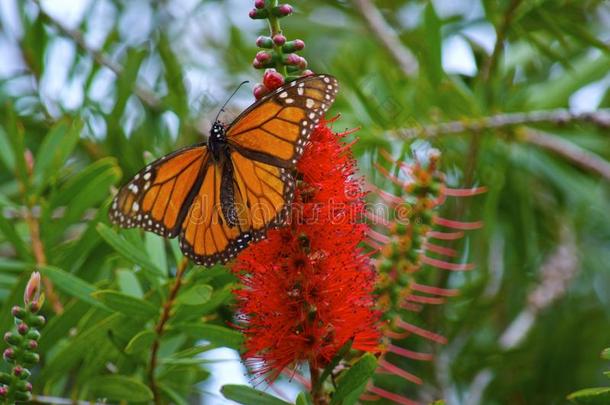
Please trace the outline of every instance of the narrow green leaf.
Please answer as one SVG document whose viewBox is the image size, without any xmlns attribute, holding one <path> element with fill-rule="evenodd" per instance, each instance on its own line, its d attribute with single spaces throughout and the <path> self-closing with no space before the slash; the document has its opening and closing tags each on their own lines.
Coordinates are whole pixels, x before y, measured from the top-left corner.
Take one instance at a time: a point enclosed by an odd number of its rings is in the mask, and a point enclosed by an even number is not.
<svg viewBox="0 0 610 405">
<path fill-rule="evenodd" d="M 175 391 L 170 387 L 164 384 L 159 384 L 159 386 L 161 390 L 171 401 L 173 403 L 176 405 L 189 405 L 189 402 L 184 399 L 182 395 Z"/>
<path fill-rule="evenodd" d="M 568 395 L 568 399 L 577 404 L 590 405 L 607 405 L 610 401 L 610 387 L 599 387 L 597 388 L 589 388 L 580 390 Z"/>
<path fill-rule="evenodd" d="M 225 398 L 229 399 L 244 405 L 258 405 L 262 404 L 269 405 L 287 405 L 289 403 L 271 395 L 266 393 L 244 385 L 225 385 L 221 388 L 221 392 Z"/>
<path fill-rule="evenodd" d="M 139 281 L 137 277 L 133 271 L 122 269 L 124 270 L 118 270 L 116 273 L 117 282 L 122 292 L 128 295 L 138 298 L 142 298 L 144 295 L 142 288 Z"/>
<path fill-rule="evenodd" d="M 129 342 L 126 347 L 125 350 L 126 353 L 131 354 L 143 351 L 148 351 L 154 340 L 157 335 L 151 330 L 144 330 L 135 335 Z"/>
<path fill-rule="evenodd" d="M 11 244 L 15 249 L 19 257 L 24 260 L 28 259 L 32 259 L 32 255 L 28 247 L 15 228 L 4 215 L 0 215 L 0 231 L 4 236 Z M 3 209 L 4 205 L 0 204 L 0 213 Z"/>
<path fill-rule="evenodd" d="M 435 85 L 439 84 L 443 76 L 442 59 L 442 49 L 441 26 L 442 24 L 434 8 L 433 2 L 427 2 L 424 16 L 425 36 L 428 43 L 427 49 L 428 59 L 428 64 L 426 70 L 429 76 L 431 83 Z"/>
<path fill-rule="evenodd" d="M 212 295 L 213 290 L 211 286 L 203 284 L 197 284 L 187 290 L 183 293 L 178 296 L 177 303 L 184 305 L 201 305 L 207 303 L 210 299 Z"/>
<path fill-rule="evenodd" d="M 126 376 L 114 375 L 112 376 L 103 376 L 95 378 L 89 385 L 90 390 L 98 397 L 115 400 L 128 401 L 136 401 L 141 402 L 153 399 L 153 395 L 150 389 L 141 382 Z"/>
<path fill-rule="evenodd" d="M 152 275 L 157 276 L 164 276 L 163 272 L 156 265 L 151 262 L 145 254 L 105 224 L 99 223 L 97 227 L 98 232 L 107 243 L 126 259 L 136 264 L 140 265 L 143 269 L 148 271 Z"/>
<path fill-rule="evenodd" d="M 0 273 L 8 272 L 15 273 L 20 273 L 28 269 L 33 269 L 35 266 L 35 264 L 21 261 L 8 259 L 4 258 L 0 258 Z"/>
<path fill-rule="evenodd" d="M 187 324 L 180 324 L 174 327 L 193 338 L 206 340 L 213 344 L 238 350 L 240 349 L 243 342 L 243 338 L 242 334 L 235 330 L 223 326 L 201 323 L 191 323 Z"/>
<path fill-rule="evenodd" d="M 313 400 L 309 392 L 300 392 L 296 399 L 296 405 L 313 405 Z"/>
<path fill-rule="evenodd" d="M 93 296 L 110 308 L 114 310 L 122 313 L 128 316 L 139 317 L 147 319 L 151 319 L 157 316 L 159 312 L 159 309 L 142 299 L 137 298 L 112 290 L 94 291 Z"/>
<path fill-rule="evenodd" d="M 34 183 L 38 190 L 57 176 L 58 171 L 63 165 L 70 154 L 75 147 L 79 139 L 82 126 L 82 121 L 70 122 L 67 120 L 61 120 L 49 131 L 39 148 L 35 158 L 34 171 L 33 175 Z"/>
<path fill-rule="evenodd" d="M 148 256 L 153 263 L 162 270 L 164 274 L 168 273 L 167 259 L 166 254 L 165 243 L 165 239 L 160 236 L 155 234 L 151 232 L 146 232 L 144 236 L 146 249 Z"/>
<path fill-rule="evenodd" d="M 47 265 L 40 268 L 42 274 L 52 280 L 54 284 L 58 289 L 67 294 L 96 307 L 110 311 L 108 307 L 93 297 L 92 294 L 97 289 L 92 285 L 73 275 L 57 267 Z"/>
<path fill-rule="evenodd" d="M 6 132 L 2 126 L 0 126 L 0 159 L 8 171 L 13 172 L 15 169 L 15 158 L 13 149 L 10 141 Z"/>
<path fill-rule="evenodd" d="M 332 398 L 331 405 L 350 405 L 356 403 L 359 397 L 366 387 L 367 382 L 372 376 L 377 366 L 376 358 L 372 355 L 367 353 L 350 368 L 339 380 L 338 386 Z"/>
<path fill-rule="evenodd" d="M 601 358 L 606 360 L 610 360 L 610 348 L 605 348 L 601 353 Z"/>
</svg>

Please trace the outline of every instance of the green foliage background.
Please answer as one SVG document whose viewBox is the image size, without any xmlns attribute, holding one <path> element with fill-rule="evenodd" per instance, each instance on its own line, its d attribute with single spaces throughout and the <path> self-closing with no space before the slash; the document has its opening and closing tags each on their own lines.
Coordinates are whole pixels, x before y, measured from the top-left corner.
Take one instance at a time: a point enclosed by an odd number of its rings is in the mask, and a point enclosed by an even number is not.
<svg viewBox="0 0 610 405">
<path fill-rule="evenodd" d="M 0 311 L 0 331 L 11 328 L 10 307 L 19 301 L 29 274 L 37 266 L 53 283 L 65 311 L 55 315 L 48 299 L 44 311 L 49 319 L 39 346 L 43 360 L 33 379 L 35 393 L 77 399 L 113 398 L 144 402 L 149 396 L 145 371 L 158 314 L 181 255 L 175 241 L 165 242 L 155 235 L 109 228 L 106 215 L 111 189 L 155 157 L 201 139 L 225 96 L 244 78 L 257 82 L 261 75 L 249 66 L 256 51 L 253 39 L 267 31 L 261 22 L 247 19 L 250 1 L 89 1 L 79 21 L 54 18 L 69 29 L 64 31 L 31 0 L 2 8 L 0 39 L 12 49 L 3 56 L 13 67 L 0 78 Z M 433 364 L 406 364 L 408 369 L 426 377 L 423 387 L 411 386 L 394 376 L 384 376 L 384 385 L 424 402 L 440 398 L 456 404 L 561 404 L 576 389 L 605 384 L 599 352 L 610 342 L 610 215 L 609 180 L 557 153 L 528 142 L 527 133 L 533 129 L 593 153 L 607 166 L 610 158 L 609 128 L 579 119 L 443 134 L 426 141 L 443 151 L 442 165 L 452 187 L 488 186 L 487 195 L 444 206 L 444 217 L 485 221 L 485 226 L 457 246 L 478 268 L 466 274 L 441 275 L 431 270 L 428 282 L 462 288 L 462 294 L 440 308 L 424 312 L 420 323 L 450 338 L 445 348 L 414 341 L 411 348 L 436 351 Z M 607 80 L 610 67 L 609 25 L 610 7 L 605 1 L 470 1 L 461 13 L 448 2 L 381 0 L 374 3 L 419 64 L 418 72 L 406 76 L 370 29 L 352 1 L 293 1 L 296 13 L 283 23 L 288 37 L 305 39 L 305 54 L 313 70 L 335 74 L 342 87 L 332 113 L 342 113 L 336 129 L 359 127 L 355 149 L 364 176 L 375 182 L 374 164 L 379 148 L 396 151 L 420 144 L 397 136 L 400 129 L 457 120 L 465 123 L 494 114 L 568 108 L 572 95 L 598 81 L 605 91 L 598 108 L 610 108 Z M 234 279 L 223 267 L 207 269 L 191 267 L 161 345 L 158 378 L 164 398 L 180 405 L 198 394 L 195 384 L 208 378 L 205 361 L 195 355 L 219 346 L 239 348 L 241 336 L 227 327 Z M 559 299 L 536 315 L 532 329 L 523 342 L 507 351 L 500 348 L 499 337 L 528 304 L 528 294 L 541 283 L 543 266 L 559 247 L 568 246 L 577 258 L 574 277 L 558 292 Z M 447 74 L 442 65 L 442 48 L 455 36 L 467 42 L 477 67 L 474 75 Z M 491 53 L 469 33 L 481 26 L 505 39 L 505 47 Z M 38 223 L 47 263 L 35 258 L 28 215 Z M 225 117 L 227 121 L 252 100 L 249 92 L 242 91 Z M 472 397 L 481 370 L 491 379 L 478 403 Z M 29 174 L 25 150 L 33 154 L 33 173 Z M 65 58 L 51 58 L 59 46 L 67 49 Z M 89 50 L 77 45 L 83 38 Z"/>
</svg>

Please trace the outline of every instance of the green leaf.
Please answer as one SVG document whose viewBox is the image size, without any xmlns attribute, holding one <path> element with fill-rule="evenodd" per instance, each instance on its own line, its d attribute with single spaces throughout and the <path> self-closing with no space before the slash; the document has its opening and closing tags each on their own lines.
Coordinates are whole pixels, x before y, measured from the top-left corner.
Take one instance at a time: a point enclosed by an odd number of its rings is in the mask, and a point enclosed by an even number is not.
<svg viewBox="0 0 610 405">
<path fill-rule="evenodd" d="M 159 309 L 153 305 L 141 299 L 112 290 L 94 291 L 93 296 L 101 301 L 105 305 L 114 310 L 122 313 L 128 316 L 139 317 L 150 319 L 155 317 L 159 314 Z"/>
<path fill-rule="evenodd" d="M 141 402 L 153 399 L 153 395 L 150 389 L 142 383 L 130 377 L 118 375 L 111 376 L 106 376 L 96 377 L 89 385 L 90 390 L 98 397 L 115 400 L 128 401 L 134 401 Z"/>
<path fill-rule="evenodd" d="M 428 63 L 425 70 L 428 74 L 430 80 L 433 85 L 438 85 L 443 77 L 442 58 L 442 49 L 441 26 L 442 24 L 435 10 L 432 2 L 427 2 L 424 16 L 425 36 L 428 44 L 426 53 L 428 58 Z"/>
<path fill-rule="evenodd" d="M 300 392 L 296 399 L 296 405 L 313 405 L 313 400 L 309 392 Z"/>
<path fill-rule="evenodd" d="M 97 228 L 98 232 L 107 243 L 126 259 L 134 263 L 139 265 L 151 275 L 158 277 L 166 275 L 155 265 L 154 265 L 144 253 L 135 246 L 119 235 L 114 230 L 102 223 L 98 223 Z"/>
<path fill-rule="evenodd" d="M 15 169 L 15 158 L 13 150 L 8 135 L 2 126 L 0 126 L 0 161 L 2 161 L 8 171 L 13 172 Z"/>
<path fill-rule="evenodd" d="M 117 282 L 122 292 L 128 295 L 138 298 L 142 298 L 144 295 L 142 288 L 139 281 L 137 277 L 132 270 L 118 270 L 116 273 Z"/>
<path fill-rule="evenodd" d="M 55 179 L 59 170 L 63 165 L 75 147 L 79 139 L 82 126 L 82 121 L 70 122 L 67 120 L 61 120 L 50 130 L 40 146 L 36 155 L 33 174 L 34 184 L 38 191 L 46 184 Z"/>
<path fill-rule="evenodd" d="M 92 285 L 73 275 L 57 267 L 47 265 L 40 268 L 42 274 L 52 280 L 54 284 L 58 289 L 67 294 L 96 307 L 110 311 L 110 309 L 92 296 L 92 293 L 96 291 L 96 288 Z"/>
<path fill-rule="evenodd" d="M 242 334 L 235 330 L 223 326 L 203 323 L 193 323 L 191 324 L 178 324 L 175 328 L 195 339 L 201 339 L 206 340 L 213 344 L 238 350 L 240 349 L 243 342 L 243 338 Z"/>
<path fill-rule="evenodd" d="M 145 330 L 138 333 L 130 340 L 125 349 L 125 353 L 131 354 L 143 351 L 147 351 L 152 344 L 156 336 L 155 332 L 151 330 Z"/>
<path fill-rule="evenodd" d="M 31 259 L 31 254 L 29 249 L 13 225 L 4 215 L 0 215 L 0 233 L 2 233 L 8 242 L 10 242 L 17 252 L 20 258 L 25 259 Z M 4 209 L 4 205 L 0 203 L 0 212 Z"/>
<path fill-rule="evenodd" d="M 184 305 L 201 305 L 207 303 L 210 299 L 212 295 L 213 290 L 211 286 L 203 284 L 197 284 L 178 296 L 177 303 Z"/>
<path fill-rule="evenodd" d="M 605 348 L 601 353 L 601 358 L 606 360 L 610 360 L 610 348 Z"/>
<path fill-rule="evenodd" d="M 356 403 L 359 397 L 366 387 L 367 383 L 372 376 L 377 366 L 376 358 L 372 355 L 367 353 L 350 368 L 345 374 L 340 377 L 337 389 L 334 394 L 330 405 L 348 405 Z"/>
<path fill-rule="evenodd" d="M 167 274 L 168 272 L 167 260 L 165 246 L 165 239 L 162 237 L 151 232 L 146 232 L 144 236 L 146 249 L 149 259 L 154 263 L 162 270 L 164 274 Z"/>
<path fill-rule="evenodd" d="M 229 399 L 244 405 L 258 405 L 262 404 L 269 405 L 287 405 L 289 403 L 271 395 L 244 385 L 225 385 L 221 388 L 221 392 L 225 398 Z"/>
<path fill-rule="evenodd" d="M 580 390 L 568 395 L 568 399 L 577 404 L 592 405 L 607 405 L 610 401 L 610 388 L 606 387 L 599 387 L 597 388 L 589 388 Z"/>
</svg>

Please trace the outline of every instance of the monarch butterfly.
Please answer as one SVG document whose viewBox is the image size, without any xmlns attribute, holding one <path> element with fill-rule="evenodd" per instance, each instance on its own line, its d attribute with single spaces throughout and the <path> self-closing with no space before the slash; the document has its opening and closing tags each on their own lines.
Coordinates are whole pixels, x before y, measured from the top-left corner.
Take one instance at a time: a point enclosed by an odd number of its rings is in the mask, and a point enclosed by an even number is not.
<svg viewBox="0 0 610 405">
<path fill-rule="evenodd" d="M 208 141 L 184 148 L 162 157 L 148 165 L 119 190 L 112 203 L 109 213 L 110 221 L 124 228 L 139 227 L 168 238 L 179 236 L 181 251 L 195 263 L 210 266 L 218 262 L 225 263 L 252 242 L 264 238 L 267 228 L 281 226 L 287 217 L 294 195 L 295 183 L 292 173 L 315 126 L 334 101 L 339 87 L 336 79 L 327 75 L 317 75 L 297 79 L 266 95 L 248 108 L 226 127 L 217 120 L 213 123 Z"/>
</svg>

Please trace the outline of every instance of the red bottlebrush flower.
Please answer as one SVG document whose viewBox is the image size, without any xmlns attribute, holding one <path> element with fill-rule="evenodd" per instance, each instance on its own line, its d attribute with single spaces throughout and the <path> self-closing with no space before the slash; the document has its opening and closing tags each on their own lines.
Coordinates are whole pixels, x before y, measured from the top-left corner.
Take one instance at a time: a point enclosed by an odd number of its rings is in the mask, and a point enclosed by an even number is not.
<svg viewBox="0 0 610 405">
<path fill-rule="evenodd" d="M 378 318 L 372 294 L 375 286 L 375 271 L 359 246 L 366 236 L 367 226 L 360 221 L 364 211 L 364 194 L 359 180 L 355 175 L 355 166 L 347 147 L 341 143 L 342 134 L 334 134 L 323 122 L 316 129 L 297 166 L 300 177 L 293 205 L 290 224 L 285 227 L 269 231 L 266 240 L 249 247 L 238 257 L 233 269 L 243 283 L 243 289 L 236 291 L 239 305 L 240 326 L 246 337 L 244 358 L 257 377 L 273 381 L 286 367 L 305 360 L 313 367 L 324 367 L 348 340 L 353 339 L 352 348 L 372 352 L 379 351 L 380 332 L 377 326 Z"/>
</svg>

